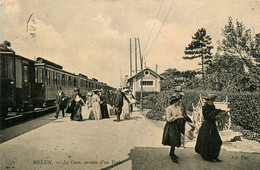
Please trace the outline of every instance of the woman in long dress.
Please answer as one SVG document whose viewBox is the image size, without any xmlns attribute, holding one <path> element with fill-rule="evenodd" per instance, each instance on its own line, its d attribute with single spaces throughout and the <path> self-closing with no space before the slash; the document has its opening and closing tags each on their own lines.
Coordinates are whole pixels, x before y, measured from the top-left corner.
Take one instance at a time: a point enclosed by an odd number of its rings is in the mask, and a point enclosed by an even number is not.
<svg viewBox="0 0 260 170">
<path fill-rule="evenodd" d="M 97 96 L 98 90 L 93 90 L 93 94 L 94 93 L 92 97 L 92 108 L 94 115 L 95 119 L 98 120 L 102 118 L 100 104 L 99 105 L 100 99 L 98 95 Z"/>
<path fill-rule="evenodd" d="M 202 108 L 202 113 L 204 118 L 204 122 L 203 122 L 201 127 L 200 127 L 199 131 L 195 148 L 195 152 L 196 152 L 201 155 L 201 156 L 204 160 L 211 161 L 218 161 L 216 162 L 222 161 L 218 159 L 218 158 L 222 143 L 222 141 L 219 134 L 215 123 L 217 115 L 221 112 L 223 111 L 219 109 L 216 109 L 214 103 L 213 103 L 216 97 L 215 95 L 211 94 L 205 97 L 204 96 L 205 101 L 205 105 Z"/>
<path fill-rule="evenodd" d="M 171 159 L 174 163 L 178 163 L 178 159 L 177 161 L 178 156 L 175 155 L 175 147 L 180 147 L 181 145 L 181 135 L 183 119 L 184 119 L 182 110 L 184 110 L 181 107 L 180 96 L 172 96 L 170 99 L 170 106 L 166 108 L 166 118 L 167 122 L 164 128 L 163 136 L 162 140 L 162 144 L 165 145 L 171 146 L 170 154 Z"/>
<path fill-rule="evenodd" d="M 71 99 L 68 103 L 67 108 L 70 107 L 71 112 L 71 116 L 70 119 L 73 120 L 82 120 L 82 115 L 81 113 L 82 109 L 82 105 L 84 105 L 84 102 L 82 98 L 81 99 L 80 90 L 76 88 L 75 87 L 74 92 L 75 94 L 73 95 Z"/>
<path fill-rule="evenodd" d="M 102 89 L 100 93 L 99 91 L 100 103 L 100 105 L 102 117 L 102 119 L 107 118 L 109 118 L 108 109 L 106 100 L 105 95 L 103 92 L 103 91 Z"/>
<path fill-rule="evenodd" d="M 92 109 L 92 92 L 88 92 L 88 93 L 86 97 L 85 105 L 83 106 L 82 107 L 82 113 L 83 119 L 93 119 L 91 120 L 95 119 L 94 116 Z"/>
<path fill-rule="evenodd" d="M 125 119 L 130 119 L 130 103 L 128 103 L 128 102 L 124 97 L 122 110 L 122 114 L 124 118 Z M 129 92 L 128 94 L 129 90 L 127 89 L 126 89 L 121 92 L 125 93 L 125 95 L 129 100 Z"/>
</svg>

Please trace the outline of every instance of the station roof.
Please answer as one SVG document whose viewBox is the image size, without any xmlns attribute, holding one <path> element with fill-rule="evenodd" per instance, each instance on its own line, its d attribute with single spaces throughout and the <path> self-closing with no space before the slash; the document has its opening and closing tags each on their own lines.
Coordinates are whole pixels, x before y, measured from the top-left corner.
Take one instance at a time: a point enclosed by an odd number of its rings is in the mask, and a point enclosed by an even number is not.
<svg viewBox="0 0 260 170">
<path fill-rule="evenodd" d="M 148 67 L 146 68 L 142 71 L 139 72 L 128 79 L 128 81 L 130 81 L 134 78 L 138 76 L 143 72 L 144 72 L 148 70 L 159 77 L 164 80 L 165 78 L 159 74 Z"/>
</svg>

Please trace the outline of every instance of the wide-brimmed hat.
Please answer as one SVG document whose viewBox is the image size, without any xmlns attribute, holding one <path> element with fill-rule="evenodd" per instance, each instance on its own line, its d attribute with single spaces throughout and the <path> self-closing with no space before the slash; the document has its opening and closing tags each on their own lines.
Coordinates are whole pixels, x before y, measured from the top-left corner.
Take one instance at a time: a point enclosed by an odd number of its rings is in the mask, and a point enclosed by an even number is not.
<svg viewBox="0 0 260 170">
<path fill-rule="evenodd" d="M 126 92 L 130 90 L 129 89 L 126 89 L 122 90 L 122 92 Z"/>
<path fill-rule="evenodd" d="M 174 96 L 173 94 L 170 98 L 170 101 L 176 101 L 182 98 L 180 97 L 182 96 L 178 95 L 174 94 Z"/>
<path fill-rule="evenodd" d="M 182 92 L 182 87 L 180 86 L 176 86 L 174 89 L 175 92 Z"/>
<path fill-rule="evenodd" d="M 214 100 L 218 97 L 214 94 L 207 94 L 207 95 L 203 97 L 203 99 L 208 100 Z"/>
<path fill-rule="evenodd" d="M 90 96 L 92 95 L 92 92 L 88 92 L 87 95 Z"/>
</svg>

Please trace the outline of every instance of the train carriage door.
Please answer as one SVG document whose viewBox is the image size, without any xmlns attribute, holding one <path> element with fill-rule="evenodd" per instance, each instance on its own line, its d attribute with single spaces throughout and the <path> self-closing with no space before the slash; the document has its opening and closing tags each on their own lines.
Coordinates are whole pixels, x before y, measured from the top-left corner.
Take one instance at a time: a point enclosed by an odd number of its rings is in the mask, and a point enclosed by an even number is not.
<svg viewBox="0 0 260 170">
<path fill-rule="evenodd" d="M 29 100 L 31 97 L 31 92 L 30 87 L 31 89 L 30 85 L 31 86 L 29 79 L 29 63 L 27 61 L 23 61 L 22 64 L 22 93 L 23 103 L 25 104 L 29 104 Z"/>
</svg>

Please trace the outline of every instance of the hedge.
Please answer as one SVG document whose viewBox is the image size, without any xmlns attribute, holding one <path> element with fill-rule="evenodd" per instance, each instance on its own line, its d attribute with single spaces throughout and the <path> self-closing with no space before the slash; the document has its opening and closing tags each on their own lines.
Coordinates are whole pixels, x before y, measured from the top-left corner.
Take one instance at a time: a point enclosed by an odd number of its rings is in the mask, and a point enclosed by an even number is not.
<svg viewBox="0 0 260 170">
<path fill-rule="evenodd" d="M 192 103 L 196 105 L 198 103 L 200 94 L 204 95 L 207 93 L 215 93 L 218 97 L 215 101 L 225 101 L 227 95 L 229 104 L 230 111 L 232 124 L 238 125 L 244 128 L 255 132 L 260 133 L 260 93 L 258 92 L 253 93 L 245 92 L 233 93 L 225 92 L 207 91 L 185 90 L 185 96 L 183 97 L 183 101 L 188 111 L 192 112 Z M 151 110 L 147 115 L 148 119 L 162 120 L 165 113 L 165 109 L 168 105 L 169 98 L 173 93 L 172 89 L 167 91 L 164 91 L 158 94 L 149 95 L 144 98 L 144 108 L 151 109 Z"/>
</svg>

